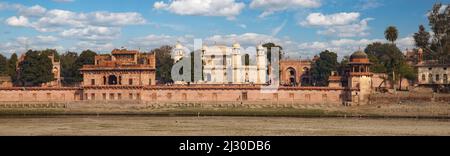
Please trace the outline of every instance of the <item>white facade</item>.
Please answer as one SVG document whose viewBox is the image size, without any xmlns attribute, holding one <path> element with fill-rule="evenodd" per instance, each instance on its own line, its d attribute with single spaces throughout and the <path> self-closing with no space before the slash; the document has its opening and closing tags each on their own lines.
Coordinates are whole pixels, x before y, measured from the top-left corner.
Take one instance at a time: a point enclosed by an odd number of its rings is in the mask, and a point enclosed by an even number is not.
<svg viewBox="0 0 450 156">
<path fill-rule="evenodd" d="M 450 71 L 450 65 L 422 65 L 418 66 L 418 81 L 420 85 L 430 85 L 435 84 L 446 85 L 450 85 L 450 79 L 449 81 Z"/>
<path fill-rule="evenodd" d="M 228 47 L 223 45 L 216 45 L 209 47 L 205 44 L 202 48 L 202 53 L 201 55 L 203 63 L 203 82 L 195 82 L 201 84 L 264 84 L 268 82 L 267 73 L 267 68 L 266 51 L 261 45 L 257 46 L 256 59 L 256 65 L 245 65 L 244 58 L 244 54 L 241 53 L 241 48 L 239 44 L 235 43 L 232 47 Z M 184 52 L 181 51 L 182 48 L 175 48 L 174 51 L 175 55 L 174 56 L 175 61 L 179 60 L 184 56 Z M 182 47 L 180 44 L 178 47 Z"/>
</svg>

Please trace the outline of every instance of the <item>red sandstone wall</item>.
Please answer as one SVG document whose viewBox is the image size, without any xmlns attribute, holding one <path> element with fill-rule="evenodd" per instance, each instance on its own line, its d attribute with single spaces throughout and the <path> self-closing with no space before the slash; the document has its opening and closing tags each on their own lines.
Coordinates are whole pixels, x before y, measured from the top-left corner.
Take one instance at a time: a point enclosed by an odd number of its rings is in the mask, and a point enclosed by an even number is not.
<svg viewBox="0 0 450 156">
<path fill-rule="evenodd" d="M 94 88 L 85 88 L 82 90 L 78 88 L 66 89 L 27 89 L 23 90 L 19 88 L 11 89 L 0 89 L 0 102 L 23 101 L 33 101 L 68 102 L 85 100 L 90 101 L 106 101 L 110 100 L 115 101 L 141 100 L 145 102 L 159 102 L 163 103 L 180 102 L 208 102 L 212 103 L 229 102 L 258 103 L 270 104 L 271 103 L 284 103 L 307 104 L 326 104 L 341 105 L 343 100 L 342 98 L 345 91 L 340 89 L 290 89 L 282 89 L 275 93 L 263 93 L 258 89 L 188 89 L 162 88 L 129 88 L 125 87 L 119 88 Z"/>
<path fill-rule="evenodd" d="M 0 101 L 4 102 L 19 101 L 62 101 L 69 102 L 76 101 L 80 100 L 80 96 L 81 91 L 77 89 L 25 89 L 25 90 L 18 88 L 14 89 L 0 89 Z"/>
</svg>

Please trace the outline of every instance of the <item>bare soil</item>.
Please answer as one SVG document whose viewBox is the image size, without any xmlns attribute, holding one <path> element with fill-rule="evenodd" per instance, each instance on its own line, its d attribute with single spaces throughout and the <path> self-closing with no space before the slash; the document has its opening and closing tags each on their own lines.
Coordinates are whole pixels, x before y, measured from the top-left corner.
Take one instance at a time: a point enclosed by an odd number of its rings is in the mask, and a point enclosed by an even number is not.
<svg viewBox="0 0 450 156">
<path fill-rule="evenodd" d="M 119 115 L 111 116 L 71 116 L 53 116 L 45 117 L 41 116 L 25 117 L 16 116 L 8 117 L 4 116 L 0 117 L 0 135 L 6 135 L 35 136 L 39 135 L 50 136 L 73 135 L 77 136 L 92 135 L 122 136 L 145 135 L 155 136 L 168 135 L 173 136 L 190 135 L 225 136 L 258 136 L 262 135 L 291 136 L 314 135 L 380 135 L 437 135 L 450 136 L 450 124 L 449 119 L 438 120 L 436 119 L 405 119 L 401 118 L 389 119 L 340 118 L 308 118 L 286 117 L 226 117 L 222 116 L 208 117 L 177 117 L 137 116 L 123 116 Z"/>
</svg>

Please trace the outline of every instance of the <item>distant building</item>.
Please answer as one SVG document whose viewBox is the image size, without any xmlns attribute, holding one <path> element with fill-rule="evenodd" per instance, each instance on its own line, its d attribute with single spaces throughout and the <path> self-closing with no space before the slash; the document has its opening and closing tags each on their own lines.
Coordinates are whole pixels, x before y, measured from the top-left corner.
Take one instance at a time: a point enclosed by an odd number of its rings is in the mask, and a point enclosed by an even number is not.
<svg viewBox="0 0 450 156">
<path fill-rule="evenodd" d="M 203 82 L 196 82 L 194 83 L 201 84 L 265 84 L 268 82 L 267 71 L 267 56 L 265 48 L 260 45 L 256 46 L 256 64 L 252 65 L 245 65 L 244 58 L 244 54 L 241 53 L 241 47 L 239 43 L 234 43 L 231 48 L 223 45 L 216 45 L 209 47 L 207 45 L 203 45 L 201 52 L 201 57 L 203 64 Z M 175 47 L 174 52 L 175 53 L 173 57 L 176 62 L 185 57 L 185 53 L 181 44 L 177 43 Z"/>
<path fill-rule="evenodd" d="M 310 68 L 311 70 L 312 61 L 310 60 L 299 60 L 289 59 L 285 59 L 280 61 L 280 84 L 286 86 L 301 86 L 305 84 L 310 84 L 312 80 L 311 77 Z"/>
<path fill-rule="evenodd" d="M 83 86 L 134 86 L 155 85 L 156 83 L 155 77 L 156 62 L 154 54 L 148 54 L 140 53 L 137 51 L 132 51 L 124 49 L 114 49 L 111 54 L 107 54 L 99 55 L 95 56 L 95 60 L 94 65 L 84 65 L 80 70 L 83 75 Z"/>
</svg>

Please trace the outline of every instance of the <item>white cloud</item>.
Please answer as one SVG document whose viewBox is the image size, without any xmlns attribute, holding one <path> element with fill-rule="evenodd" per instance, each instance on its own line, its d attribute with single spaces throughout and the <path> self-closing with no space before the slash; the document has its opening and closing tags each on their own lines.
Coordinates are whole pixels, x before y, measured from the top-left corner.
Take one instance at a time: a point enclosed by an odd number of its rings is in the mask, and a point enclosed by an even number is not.
<svg viewBox="0 0 450 156">
<path fill-rule="evenodd" d="M 99 53 L 109 53 L 114 49 L 120 47 L 116 47 L 110 42 L 105 42 L 87 41 L 79 41 L 74 47 L 70 48 L 70 50 L 75 51 L 81 51 L 89 49 L 95 51 Z"/>
<path fill-rule="evenodd" d="M 365 49 L 367 45 L 376 42 L 386 43 L 389 42 L 384 39 L 357 39 L 359 40 L 345 38 L 343 39 L 333 40 L 321 42 L 307 42 L 298 44 L 297 49 L 304 52 L 309 53 L 309 57 L 312 54 L 317 54 L 325 50 L 329 50 L 337 53 L 339 57 L 347 56 L 360 49 L 363 50 Z M 398 46 L 400 50 L 405 50 L 407 48 L 412 49 L 410 48 L 414 48 L 414 40 L 412 36 L 406 36 L 408 37 L 400 38 L 397 42 L 397 46 Z"/>
<path fill-rule="evenodd" d="M 281 11 L 289 9 L 310 8 L 316 8 L 321 6 L 321 0 L 253 0 L 250 4 L 250 8 L 255 8 L 262 9 L 264 10 L 262 14 L 260 14 L 260 17 L 265 17 L 279 11 Z"/>
<path fill-rule="evenodd" d="M 223 16 L 230 20 L 234 19 L 245 7 L 245 4 L 242 2 L 237 2 L 234 0 L 220 0 L 222 1 L 214 0 L 174 0 L 169 2 L 159 1 L 153 4 L 154 9 L 159 10 L 166 10 L 173 13 L 180 15 L 189 15 L 210 16 Z"/>
<path fill-rule="evenodd" d="M 26 27 L 30 25 L 28 18 L 23 16 L 15 17 L 17 16 L 13 16 L 11 17 L 7 19 L 6 19 L 5 23 L 11 26 L 24 27 Z"/>
<path fill-rule="evenodd" d="M 64 48 L 57 43 L 58 39 L 57 37 L 51 36 L 46 36 L 38 35 L 40 36 L 30 37 L 18 37 L 2 44 L 0 44 L 0 50 L 3 54 L 22 53 L 23 53 L 29 49 L 37 50 L 50 49 L 56 49 L 59 51 L 63 51 Z"/>
<path fill-rule="evenodd" d="M 322 35 L 326 35 L 330 36 L 334 35 L 340 37 L 357 37 L 366 36 L 370 35 L 368 31 L 370 30 L 370 27 L 368 25 L 368 21 L 373 20 L 372 18 L 367 18 L 362 20 L 358 23 L 351 24 L 347 25 L 343 25 L 333 26 L 325 28 L 325 30 L 320 30 L 319 29 L 318 34 Z"/>
<path fill-rule="evenodd" d="M 272 30 L 272 36 L 276 36 L 285 26 L 287 24 L 287 20 L 285 20 L 282 24 L 276 27 Z"/>
<path fill-rule="evenodd" d="M 119 28 L 109 27 L 108 27 L 89 26 L 81 28 L 76 28 L 65 30 L 61 32 L 61 36 L 71 38 L 76 38 L 82 40 L 101 40 L 103 41 L 108 40 L 112 40 L 118 38 L 121 32 Z"/>
<path fill-rule="evenodd" d="M 342 37 L 359 37 L 368 36 L 370 28 L 368 24 L 369 21 L 373 20 L 373 18 L 367 18 L 360 20 L 360 13 L 356 12 L 342 12 L 333 14 L 325 15 L 321 13 L 312 13 L 307 16 L 305 20 L 298 23 L 303 26 L 310 27 L 314 27 L 321 28 L 323 29 L 317 31 L 318 34 L 323 35 Z"/>
<path fill-rule="evenodd" d="M 338 13 L 327 15 L 325 15 L 321 13 L 312 13 L 307 16 L 305 21 L 301 22 L 301 25 L 308 26 L 328 26 L 343 25 L 347 25 L 358 20 L 360 16 L 360 13 L 354 12 L 345 13 L 347 12 L 341 12 L 343 13 Z"/>
<path fill-rule="evenodd" d="M 365 10 L 377 8 L 383 5 L 383 4 L 378 1 L 378 0 L 360 0 L 359 4 L 355 7 L 360 10 Z"/>
<path fill-rule="evenodd" d="M 20 7 L 18 10 L 18 11 L 20 15 L 29 16 L 33 17 L 34 16 L 40 16 L 44 15 L 47 10 L 47 9 L 39 5 L 35 5 L 31 7 Z"/>
</svg>

